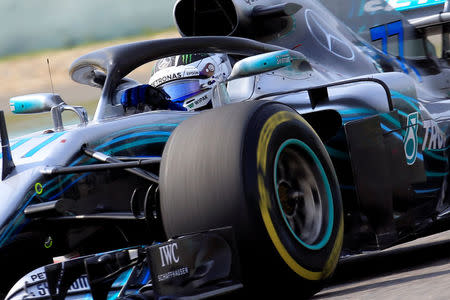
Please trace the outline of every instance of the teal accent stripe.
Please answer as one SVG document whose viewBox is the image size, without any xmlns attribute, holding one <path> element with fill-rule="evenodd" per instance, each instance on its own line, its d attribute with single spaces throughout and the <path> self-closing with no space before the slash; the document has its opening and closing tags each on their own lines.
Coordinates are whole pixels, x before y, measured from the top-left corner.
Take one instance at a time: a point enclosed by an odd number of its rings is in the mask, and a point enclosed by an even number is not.
<svg viewBox="0 0 450 300">
<path fill-rule="evenodd" d="M 130 277 L 133 270 L 131 267 L 130 269 L 125 271 L 119 275 L 119 276 L 114 282 L 111 287 L 114 288 L 120 288 L 124 286 L 126 284 Z M 114 298 L 112 299 L 117 299 L 115 298 Z"/>
<path fill-rule="evenodd" d="M 106 153 L 108 154 L 112 154 L 129 148 L 147 144 L 152 143 L 167 142 L 168 138 L 169 137 L 159 137 L 155 138 L 152 138 L 140 140 L 113 148 L 107 151 Z"/>
<path fill-rule="evenodd" d="M 25 215 L 20 213 L 19 213 L 10 224 L 7 229 L 3 232 L 2 236 L 0 239 L 0 247 L 3 246 L 4 243 L 9 240 L 10 236 L 14 233 L 16 229 L 26 221 L 25 219 Z"/>
<path fill-rule="evenodd" d="M 350 159 L 349 154 L 343 151 L 338 150 L 328 146 L 326 146 L 326 149 L 330 156 L 340 159 L 344 160 L 348 160 Z"/>
<path fill-rule="evenodd" d="M 119 131 L 116 133 L 122 133 L 130 131 L 137 129 L 139 129 L 151 127 L 176 127 L 180 124 L 178 123 L 163 123 L 159 124 L 149 124 L 141 125 L 125 129 Z"/>
<path fill-rule="evenodd" d="M 390 115 L 386 114 L 381 114 L 380 116 L 399 128 L 401 127 L 401 125 L 399 121 L 394 118 Z"/>
<path fill-rule="evenodd" d="M 418 137 L 417 140 L 418 140 L 418 144 L 421 145 L 423 143 L 423 139 L 422 137 Z M 404 130 L 400 131 L 402 132 L 402 136 L 405 137 L 406 135 L 406 131 Z"/>
<path fill-rule="evenodd" d="M 448 160 L 448 158 L 428 151 L 429 150 L 426 150 L 422 152 L 424 153 L 424 154 L 435 159 L 447 162 Z"/>
<path fill-rule="evenodd" d="M 417 102 L 417 100 L 413 98 L 407 96 L 395 91 L 391 91 L 391 95 L 392 97 L 400 99 L 406 102 L 407 103 L 417 111 L 420 111 L 418 107 L 414 102 Z"/>
<path fill-rule="evenodd" d="M 425 1 L 422 4 L 421 2 L 417 0 L 409 1 L 396 0 L 394 4 L 401 4 L 400 6 L 395 9 L 398 11 L 417 9 L 427 7 L 441 4 L 441 5 L 445 3 L 445 0 L 441 0 Z"/>
<path fill-rule="evenodd" d="M 427 171 L 426 174 L 427 177 L 443 177 L 449 174 L 447 173 L 449 172 L 431 172 Z"/>
<path fill-rule="evenodd" d="M 24 158 L 33 156 L 36 153 L 44 147 L 53 141 L 65 134 L 65 132 L 60 132 L 54 134 L 49 138 L 43 142 L 38 145 L 28 152 L 23 156 Z"/>
<path fill-rule="evenodd" d="M 419 153 L 418 152 L 416 158 L 423 161 L 423 154 Z"/>
<path fill-rule="evenodd" d="M 449 149 L 448 145 L 447 147 L 438 149 L 427 149 L 427 151 L 437 152 L 444 151 L 448 150 Z"/>
<path fill-rule="evenodd" d="M 399 115 L 401 115 L 405 117 L 406 119 L 408 116 L 408 114 L 400 110 L 397 110 Z M 418 124 L 422 126 L 423 126 L 423 121 L 422 123 L 419 119 L 418 122 Z"/>
<path fill-rule="evenodd" d="M 408 116 L 408 114 L 400 110 L 397 110 L 398 114 L 403 116 L 406 117 Z"/>
<path fill-rule="evenodd" d="M 56 189 L 60 188 L 62 186 L 69 180 L 75 176 L 75 174 L 68 174 L 61 180 L 59 180 L 57 184 L 48 189 L 46 189 L 46 187 L 51 185 L 55 181 L 56 181 L 58 177 L 55 178 L 50 181 L 46 184 L 44 186 L 45 193 L 41 196 L 45 198 Z M 81 156 L 68 166 L 73 166 L 78 164 L 83 158 L 83 156 Z M 84 165 L 88 165 L 94 163 L 96 160 L 90 157 Z"/>
<path fill-rule="evenodd" d="M 33 138 L 30 138 L 32 137 L 28 138 L 27 138 L 20 140 L 12 145 L 11 148 L 11 150 L 13 150 L 17 148 L 22 145 Z"/>
<path fill-rule="evenodd" d="M 118 292 L 110 292 L 109 291 L 107 300 L 112 300 L 117 299 L 120 293 L 120 291 L 116 291 Z"/>
<path fill-rule="evenodd" d="M 49 184 L 43 186 L 45 192 L 44 192 L 42 196 L 43 198 L 47 198 L 49 195 L 51 193 L 56 189 L 60 187 L 65 184 L 68 180 L 75 176 L 74 174 L 69 174 L 65 176 L 65 178 L 58 182 L 58 184 L 52 186 L 51 188 L 47 189 L 46 188 L 47 185 L 52 183 L 57 179 L 52 179 L 52 181 L 48 183 Z"/>
<path fill-rule="evenodd" d="M 120 136 L 95 148 L 94 150 L 99 150 L 106 147 L 111 145 L 128 139 L 135 138 L 141 138 L 145 136 L 157 136 L 162 135 L 167 137 L 171 135 L 171 132 L 163 131 L 151 131 L 147 132 L 140 132 L 128 134 L 129 135 Z"/>
<path fill-rule="evenodd" d="M 442 189 L 440 188 L 434 188 L 432 189 L 419 190 L 415 190 L 413 191 L 417 194 L 421 194 L 430 193 L 436 192 Z"/>
<path fill-rule="evenodd" d="M 11 151 L 17 148 L 25 143 L 31 139 L 31 136 L 30 138 L 26 138 L 18 141 L 14 143 L 11 147 Z M 0 153 L 0 160 L 2 157 L 2 153 Z"/>
<path fill-rule="evenodd" d="M 25 216 L 23 213 L 24 210 L 32 200 L 38 194 L 34 193 L 22 206 L 17 212 L 16 216 L 11 220 L 1 234 L 0 239 L 0 247 L 7 241 L 8 241 L 11 234 L 15 231 L 17 227 L 23 223 Z M 29 219 L 25 219 L 25 223 L 27 220 Z"/>
<path fill-rule="evenodd" d="M 376 114 L 378 113 L 374 110 L 365 108 L 356 108 L 354 109 L 339 110 L 338 112 L 342 115 L 355 114 Z"/>
<path fill-rule="evenodd" d="M 166 142 L 169 137 L 156 137 L 158 138 L 153 138 L 135 141 L 135 142 L 125 144 L 115 148 L 109 150 L 104 154 L 112 155 L 116 152 L 130 148 L 150 143 Z M 52 192 L 66 183 L 67 181 L 75 176 L 75 174 L 69 174 L 62 180 L 56 185 L 49 189 L 45 191 L 44 198 Z M 71 181 L 70 186 L 78 182 L 84 176 L 80 176 Z M 87 165 L 93 163 L 96 159 L 91 159 L 85 163 Z M 81 157 L 73 163 L 69 165 L 72 166 L 81 161 Z M 55 194 L 51 197 L 55 199 Z M 61 195 L 60 191 L 57 195 Z M 44 185 L 44 189 L 45 187 L 47 185 Z M 68 189 L 66 187 L 64 190 Z"/>
</svg>

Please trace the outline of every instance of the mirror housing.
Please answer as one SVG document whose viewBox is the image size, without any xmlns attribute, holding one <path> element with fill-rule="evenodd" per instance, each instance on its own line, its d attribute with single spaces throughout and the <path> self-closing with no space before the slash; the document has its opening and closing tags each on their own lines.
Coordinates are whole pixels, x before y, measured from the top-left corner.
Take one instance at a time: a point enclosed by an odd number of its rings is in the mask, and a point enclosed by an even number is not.
<svg viewBox="0 0 450 300">
<path fill-rule="evenodd" d="M 230 75 L 227 80 L 228 81 L 244 77 L 251 76 L 259 74 L 266 72 L 273 71 L 285 67 L 292 65 L 293 59 L 288 50 L 281 50 L 248 57 L 241 60 L 237 62 L 234 66 Z"/>
<path fill-rule="evenodd" d="M 60 131 L 64 130 L 62 115 L 63 111 L 73 111 L 79 118 L 79 126 L 85 126 L 88 122 L 88 117 L 86 109 L 80 106 L 71 106 L 66 104 L 59 95 L 51 93 L 41 93 L 37 94 L 32 94 L 14 97 L 10 99 L 10 109 L 15 114 L 31 114 L 36 113 L 51 112 L 55 131 Z"/>
<path fill-rule="evenodd" d="M 61 97 L 59 95 L 50 93 L 39 93 L 37 94 L 32 94 L 14 97 L 10 99 L 10 103 L 9 103 L 11 111 L 15 114 L 27 114 L 47 112 L 51 111 L 52 107 L 62 104 L 65 104 Z"/>
</svg>

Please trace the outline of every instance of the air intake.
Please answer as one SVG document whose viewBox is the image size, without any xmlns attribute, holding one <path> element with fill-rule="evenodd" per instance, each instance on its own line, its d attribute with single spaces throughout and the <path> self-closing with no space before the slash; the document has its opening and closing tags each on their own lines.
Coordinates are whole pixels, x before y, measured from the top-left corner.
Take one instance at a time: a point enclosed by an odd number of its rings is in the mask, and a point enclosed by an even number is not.
<svg viewBox="0 0 450 300">
<path fill-rule="evenodd" d="M 184 36 L 208 36 L 212 35 L 225 36 L 232 35 L 238 26 L 238 15 L 234 4 L 232 0 L 181 0 L 176 3 L 174 10 L 174 15 L 176 23 L 180 32 Z"/>
</svg>

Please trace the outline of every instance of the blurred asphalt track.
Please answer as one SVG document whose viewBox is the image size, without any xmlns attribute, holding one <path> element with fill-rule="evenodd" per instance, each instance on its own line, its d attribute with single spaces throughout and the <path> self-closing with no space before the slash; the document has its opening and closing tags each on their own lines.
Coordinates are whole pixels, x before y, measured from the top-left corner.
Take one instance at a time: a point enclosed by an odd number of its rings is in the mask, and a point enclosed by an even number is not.
<svg viewBox="0 0 450 300">
<path fill-rule="evenodd" d="M 450 299 L 450 230 L 442 233 L 423 238 L 385 250 L 351 257 L 341 260 L 334 277 L 327 287 L 312 299 L 317 300 L 331 299 L 336 300 L 350 299 L 379 300 L 394 300 L 398 299 L 411 300 L 433 299 L 446 300 Z"/>
</svg>

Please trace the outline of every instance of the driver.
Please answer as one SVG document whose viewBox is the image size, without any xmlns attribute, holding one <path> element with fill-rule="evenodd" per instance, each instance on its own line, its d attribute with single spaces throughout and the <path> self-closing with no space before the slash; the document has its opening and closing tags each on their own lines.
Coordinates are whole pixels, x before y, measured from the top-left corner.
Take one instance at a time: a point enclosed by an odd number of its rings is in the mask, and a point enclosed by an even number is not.
<svg viewBox="0 0 450 300">
<path fill-rule="evenodd" d="M 187 111 L 208 109 L 213 107 L 213 91 L 215 86 L 220 82 L 225 80 L 231 74 L 231 64 L 226 54 L 209 54 L 200 53 L 196 54 L 179 55 L 165 58 L 157 61 L 148 84 L 141 85 L 128 89 L 122 94 L 121 103 L 126 111 L 129 108 L 141 108 L 146 105 L 153 109 L 165 109 Z"/>
</svg>

